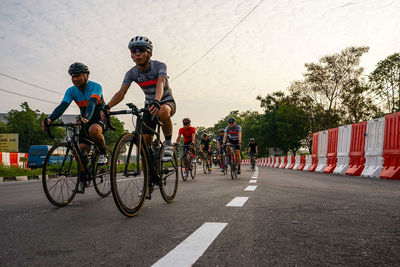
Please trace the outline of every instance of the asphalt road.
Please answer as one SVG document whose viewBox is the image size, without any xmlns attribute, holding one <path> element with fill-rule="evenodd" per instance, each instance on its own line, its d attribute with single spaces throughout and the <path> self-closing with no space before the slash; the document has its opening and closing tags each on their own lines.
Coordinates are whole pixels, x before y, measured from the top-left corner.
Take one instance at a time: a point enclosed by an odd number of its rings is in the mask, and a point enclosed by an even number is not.
<svg viewBox="0 0 400 267">
<path fill-rule="evenodd" d="M 156 191 L 152 200 L 147 200 L 142 211 L 137 217 L 128 218 L 119 213 L 111 196 L 104 199 L 99 198 L 92 187 L 83 195 L 77 195 L 71 204 L 63 208 L 53 207 L 44 195 L 40 181 L 0 183 L 0 266 L 151 266 L 157 262 L 165 266 L 185 266 L 185 258 L 195 257 L 194 266 L 314 266 L 331 265 L 354 266 L 400 265 L 400 182 L 354 177 L 327 175 L 262 167 L 256 173 L 246 165 L 236 181 L 216 170 L 206 176 L 199 167 L 195 180 L 180 181 L 177 198 L 174 203 L 167 204 Z M 192 252 L 199 248 L 206 238 L 198 238 L 196 230 L 210 225 L 206 223 L 221 223 L 222 228 L 196 257 Z M 249 197 L 242 207 L 231 207 L 225 206 L 236 197 Z M 178 248 L 190 245 L 189 238 L 195 244 L 183 253 Z M 244 191 L 249 186 L 258 186 L 254 191 Z M 170 263 L 162 264 L 169 254 Z M 208 227 L 204 233 L 211 233 Z"/>
</svg>

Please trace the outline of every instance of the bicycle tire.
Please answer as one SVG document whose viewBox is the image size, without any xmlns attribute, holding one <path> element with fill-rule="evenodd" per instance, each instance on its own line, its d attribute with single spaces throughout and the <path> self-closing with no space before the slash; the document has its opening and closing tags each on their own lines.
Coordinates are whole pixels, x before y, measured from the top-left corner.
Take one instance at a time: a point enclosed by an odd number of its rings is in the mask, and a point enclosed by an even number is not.
<svg viewBox="0 0 400 267">
<path fill-rule="evenodd" d="M 136 134 L 130 133 L 122 135 L 116 144 L 112 155 L 110 179 L 111 179 L 111 189 L 114 201 L 119 211 L 124 215 L 128 217 L 137 216 L 143 207 L 147 193 L 149 179 L 148 164 L 146 154 L 143 146 L 138 146 L 138 138 Z M 140 150 L 139 174 L 136 173 L 136 156 Z M 132 143 L 132 150 L 128 165 L 126 165 L 127 160 L 128 160 L 126 152 L 129 150 Z M 123 172 L 126 168 L 128 175 Z M 138 191 L 134 191 L 136 188 Z M 128 194 L 127 191 L 131 191 Z"/>
<path fill-rule="evenodd" d="M 163 163 L 162 158 L 164 151 L 164 145 L 161 150 L 159 161 L 161 164 L 161 177 L 160 192 L 164 200 L 168 203 L 173 202 L 176 196 L 178 188 L 179 175 L 178 166 L 178 159 L 176 150 L 173 146 L 173 154 L 170 161 L 164 162 Z"/>
<path fill-rule="evenodd" d="M 111 192 L 110 174 L 112 155 L 112 149 L 107 146 L 105 147 L 107 158 L 107 162 L 101 165 L 97 163 L 99 155 L 99 154 L 96 155 L 95 164 L 96 164 L 95 169 L 93 182 L 95 190 L 99 196 L 103 197 L 104 198 L 108 196 Z"/>
<path fill-rule="evenodd" d="M 78 178 L 80 175 L 79 161 L 76 160 L 78 156 L 74 148 L 68 142 L 62 142 L 53 146 L 47 154 L 42 170 L 42 183 L 45 194 L 48 200 L 54 205 L 58 207 L 63 207 L 70 203 L 76 195 L 76 191 L 78 184 Z"/>
<path fill-rule="evenodd" d="M 182 180 L 185 181 L 187 180 L 188 176 L 189 169 L 187 167 L 186 173 L 185 170 L 185 166 L 184 168 L 185 164 L 184 163 L 185 159 L 185 155 L 182 155 L 181 160 L 180 168 L 181 170 Z"/>
<path fill-rule="evenodd" d="M 207 166 L 207 161 L 203 159 L 202 166 L 203 164 L 203 170 L 204 174 L 207 174 L 208 173 Z"/>
<path fill-rule="evenodd" d="M 236 178 L 237 176 L 237 168 L 236 159 L 234 155 L 232 155 L 232 159 L 230 164 L 231 168 L 231 178 L 232 180 Z"/>
<path fill-rule="evenodd" d="M 197 165 L 196 161 L 191 160 L 191 168 L 190 173 L 192 180 L 194 180 L 196 176 L 196 173 Z"/>
</svg>

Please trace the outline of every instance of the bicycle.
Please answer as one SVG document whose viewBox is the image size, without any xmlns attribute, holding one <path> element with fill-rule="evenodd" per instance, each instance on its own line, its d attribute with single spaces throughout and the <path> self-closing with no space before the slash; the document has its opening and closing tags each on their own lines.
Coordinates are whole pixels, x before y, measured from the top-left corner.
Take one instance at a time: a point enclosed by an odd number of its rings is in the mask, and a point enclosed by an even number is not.
<svg viewBox="0 0 400 267">
<path fill-rule="evenodd" d="M 170 161 L 165 162 L 161 160 L 164 152 L 164 145 L 160 139 L 160 128 L 162 125 L 157 116 L 153 117 L 156 120 L 157 130 L 155 131 L 147 126 L 143 120 L 143 113 L 148 110 L 145 108 L 138 109 L 134 104 L 128 103 L 129 110 L 114 111 L 109 113 L 107 117 L 110 115 L 129 114 L 136 117 L 136 121 L 135 130 L 131 133 L 127 133 L 121 136 L 114 148 L 111 164 L 111 189 L 116 206 L 123 215 L 130 217 L 136 216 L 141 210 L 146 199 L 151 199 L 152 192 L 158 187 L 163 199 L 168 203 L 173 202 L 177 194 L 179 174 L 178 173 L 178 163 L 176 149 L 173 147 L 173 154 Z M 144 135 L 142 131 L 144 127 L 157 137 L 155 139 L 149 147 L 144 141 Z M 106 123 L 110 123 L 109 118 Z"/>
<path fill-rule="evenodd" d="M 189 171 L 192 178 L 193 179 L 194 179 L 196 175 L 196 162 L 191 151 L 190 150 L 190 145 L 180 145 L 177 147 L 182 147 L 184 148 L 184 152 L 181 157 L 180 164 L 180 168 L 183 182 L 184 181 L 186 181 L 188 177 L 188 175 Z"/>
<path fill-rule="evenodd" d="M 208 157 L 208 151 L 207 153 L 203 151 L 200 152 L 202 161 L 203 168 L 203 172 L 206 174 L 210 173 L 211 171 L 210 167 L 211 169 L 210 163 Z"/>
<path fill-rule="evenodd" d="M 255 167 L 255 153 L 250 153 L 249 156 L 250 154 L 251 169 L 254 169 Z"/>
<path fill-rule="evenodd" d="M 227 168 L 228 164 L 227 163 L 226 150 L 224 148 L 220 148 L 219 151 L 219 155 L 221 155 L 221 160 L 219 160 L 220 167 L 223 171 L 223 174 L 226 175 L 227 173 Z"/>
<path fill-rule="evenodd" d="M 58 143 L 51 148 L 46 157 L 42 171 L 42 183 L 45 194 L 49 201 L 54 205 L 60 207 L 65 206 L 71 202 L 77 193 L 79 182 L 83 182 L 89 188 L 91 180 L 98 195 L 104 198 L 108 196 L 111 192 L 111 187 L 109 177 L 110 169 L 111 149 L 106 146 L 107 160 L 105 164 L 98 164 L 98 158 L 100 154 L 100 150 L 96 144 L 90 140 L 85 138 L 80 139 L 91 145 L 90 151 L 86 163 L 79 147 L 79 131 L 84 130 L 82 123 L 78 123 L 53 123 L 46 126 L 47 133 L 53 140 L 54 138 L 50 131 L 50 127 L 65 127 L 67 135 L 66 141 Z M 85 172 L 87 175 L 87 179 L 83 179 Z M 80 165 L 83 164 L 83 171 Z"/>
<path fill-rule="evenodd" d="M 231 144 L 226 144 L 226 147 L 230 146 L 231 148 L 230 155 L 226 154 L 225 156 L 228 163 L 230 167 L 231 178 L 232 180 L 237 178 L 238 167 L 237 158 L 236 160 L 236 155 L 233 148 L 236 146 Z"/>
</svg>

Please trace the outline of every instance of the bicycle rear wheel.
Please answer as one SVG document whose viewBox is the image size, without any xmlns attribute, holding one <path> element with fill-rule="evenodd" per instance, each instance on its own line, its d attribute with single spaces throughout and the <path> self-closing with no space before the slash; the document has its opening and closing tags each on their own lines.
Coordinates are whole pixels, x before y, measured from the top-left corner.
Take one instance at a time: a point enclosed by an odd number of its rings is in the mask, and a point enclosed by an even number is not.
<svg viewBox="0 0 400 267">
<path fill-rule="evenodd" d="M 48 153 L 44 162 L 42 173 L 42 181 L 44 192 L 49 201 L 55 206 L 62 207 L 71 202 L 75 195 L 78 184 L 78 177 L 80 176 L 79 163 L 77 160 L 77 153 L 68 142 L 62 142 L 53 146 Z"/>
<path fill-rule="evenodd" d="M 170 161 L 164 162 L 163 163 L 162 158 L 164 151 L 163 147 L 160 154 L 159 162 L 161 162 L 161 179 L 162 181 L 160 187 L 160 192 L 163 198 L 167 203 L 172 203 L 175 198 L 177 193 L 178 187 L 179 174 L 178 167 L 178 160 L 176 150 L 177 149 L 173 148 L 173 154 Z"/>
<path fill-rule="evenodd" d="M 195 160 L 192 159 L 190 163 L 191 164 L 191 168 L 190 172 L 192 179 L 195 179 L 196 173 L 197 164 Z"/>
<path fill-rule="evenodd" d="M 148 188 L 148 165 L 146 155 L 143 146 L 139 146 L 138 137 L 134 134 L 128 133 L 120 137 L 114 148 L 111 164 L 111 189 L 113 196 L 113 198 L 120 212 L 124 215 L 130 217 L 136 216 L 143 207 Z M 139 156 L 139 162 L 136 160 Z"/>
<path fill-rule="evenodd" d="M 106 158 L 107 158 L 106 162 L 102 164 L 98 164 L 98 160 L 99 154 L 96 155 L 96 156 L 95 165 L 96 163 L 95 170 L 94 187 L 99 196 L 103 197 L 103 198 L 108 196 L 111 192 L 110 174 L 112 155 L 112 149 L 107 146 L 105 147 L 106 151 Z"/>
<path fill-rule="evenodd" d="M 184 165 L 185 161 L 186 155 L 187 154 L 182 155 L 181 159 L 180 168 L 183 182 L 184 181 L 186 181 L 188 177 L 188 173 L 189 171 L 187 167 L 186 169 L 185 171 L 185 167 L 185 163 Z M 186 164 L 186 166 L 188 166 L 188 164 Z"/>
<path fill-rule="evenodd" d="M 204 160 L 204 158 L 202 163 L 203 167 L 203 171 L 206 175 L 208 173 L 207 160 Z"/>
</svg>

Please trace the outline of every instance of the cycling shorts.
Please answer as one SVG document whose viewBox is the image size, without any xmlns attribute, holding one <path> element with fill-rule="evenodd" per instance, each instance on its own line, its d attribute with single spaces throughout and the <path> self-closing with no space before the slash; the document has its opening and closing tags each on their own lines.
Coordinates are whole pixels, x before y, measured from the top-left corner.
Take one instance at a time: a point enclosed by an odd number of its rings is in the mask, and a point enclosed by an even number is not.
<svg viewBox="0 0 400 267">
<path fill-rule="evenodd" d="M 156 121 L 147 109 L 149 106 L 147 105 L 145 106 L 146 110 L 143 115 L 143 120 L 144 122 L 147 126 L 154 131 L 155 131 L 157 125 Z M 171 106 L 171 112 L 170 117 L 171 117 L 175 114 L 176 110 L 176 106 L 175 102 L 172 101 L 170 102 L 161 103 L 161 105 L 168 105 L 170 108 Z M 143 126 L 142 129 L 143 133 L 153 135 L 154 133 L 147 128 L 147 127 Z"/>
<path fill-rule="evenodd" d="M 97 124 L 101 126 L 102 132 L 103 133 L 105 129 L 105 125 L 103 120 L 99 119 L 97 120 L 92 120 L 85 124 L 79 133 L 79 142 L 82 143 L 90 145 L 91 143 L 87 140 L 91 140 L 90 136 L 89 135 L 89 129 L 93 124 Z"/>
</svg>

